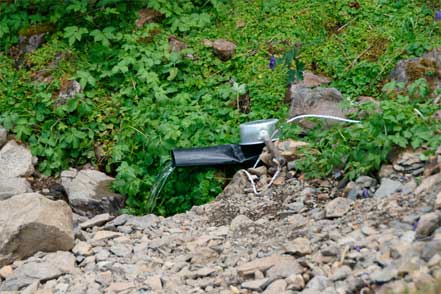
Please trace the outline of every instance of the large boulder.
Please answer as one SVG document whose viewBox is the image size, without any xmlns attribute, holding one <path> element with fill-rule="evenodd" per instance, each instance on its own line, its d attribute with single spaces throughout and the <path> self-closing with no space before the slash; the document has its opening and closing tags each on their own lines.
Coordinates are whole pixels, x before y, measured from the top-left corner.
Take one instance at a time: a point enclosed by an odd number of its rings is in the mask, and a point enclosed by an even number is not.
<svg viewBox="0 0 441 294">
<path fill-rule="evenodd" d="M 31 152 L 24 146 L 19 144 L 11 139 L 0 151 L 0 178 L 13 178 L 18 177 L 27 176 L 31 175 L 34 171 L 33 160 Z"/>
<path fill-rule="evenodd" d="M 18 266 L 11 275 L 7 277 L 5 281 L 0 286 L 0 292 L 5 291 L 18 291 L 36 282 L 45 282 L 49 280 L 56 279 L 62 275 L 67 274 L 73 274 L 79 271 L 75 266 L 75 257 L 71 252 L 59 252 L 44 254 L 39 254 L 28 259 Z"/>
<path fill-rule="evenodd" d="M 0 267 L 14 261 L 28 257 L 39 251 L 50 252 L 61 250 L 70 250 L 74 245 L 74 238 L 72 218 L 72 212 L 69 206 L 63 201 L 53 201 L 48 199 L 37 193 L 28 193 L 15 196 L 0 202 Z"/>
<path fill-rule="evenodd" d="M 71 169 L 62 172 L 61 176 L 62 184 L 67 193 L 70 204 L 74 212 L 80 215 L 91 217 L 104 213 L 117 214 L 122 207 L 123 203 L 123 196 L 113 192 L 110 188 L 113 178 L 99 171 L 89 169 L 79 171 L 75 169 Z"/>
<path fill-rule="evenodd" d="M 340 104 L 344 100 L 342 95 L 336 88 L 324 88 L 320 87 L 312 88 L 306 86 L 294 84 L 291 87 L 289 91 L 288 97 L 291 102 L 289 113 L 289 116 L 292 117 L 304 114 L 329 115 L 342 118 L 346 118 Z M 312 128 L 315 124 L 307 120 L 300 120 L 297 122 L 306 128 Z M 327 124 L 332 123 L 332 121 L 323 120 Z"/>
<path fill-rule="evenodd" d="M 405 60 L 401 60 L 393 70 L 390 75 L 390 79 L 398 82 L 409 83 L 421 78 L 425 78 L 428 81 L 432 88 L 437 88 L 441 87 L 441 48 L 437 48 L 429 52 L 418 58 L 409 59 Z"/>
</svg>

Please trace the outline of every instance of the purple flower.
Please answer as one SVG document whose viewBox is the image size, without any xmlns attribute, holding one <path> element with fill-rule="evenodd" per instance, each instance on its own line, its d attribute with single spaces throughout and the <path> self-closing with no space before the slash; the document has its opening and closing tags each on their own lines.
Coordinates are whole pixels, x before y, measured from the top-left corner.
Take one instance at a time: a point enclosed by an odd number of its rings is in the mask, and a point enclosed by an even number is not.
<svg viewBox="0 0 441 294">
<path fill-rule="evenodd" d="M 273 54 L 270 59 L 269 68 L 272 70 L 274 70 L 276 64 L 276 60 Z"/>
<path fill-rule="evenodd" d="M 358 252 L 362 251 L 361 250 L 361 247 L 357 245 L 353 248 Z"/>
<path fill-rule="evenodd" d="M 441 21 L 441 10 L 437 11 L 436 10 L 435 17 L 435 21 Z"/>
</svg>

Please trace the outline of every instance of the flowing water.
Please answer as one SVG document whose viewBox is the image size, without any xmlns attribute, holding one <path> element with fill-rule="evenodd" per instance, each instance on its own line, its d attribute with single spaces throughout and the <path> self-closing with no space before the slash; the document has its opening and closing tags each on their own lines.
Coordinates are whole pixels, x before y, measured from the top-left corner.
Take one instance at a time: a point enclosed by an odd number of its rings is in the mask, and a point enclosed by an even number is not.
<svg viewBox="0 0 441 294">
<path fill-rule="evenodd" d="M 152 188 L 149 196 L 147 202 L 147 208 L 149 212 L 152 212 L 156 206 L 157 200 L 168 178 L 174 170 L 175 168 L 172 163 L 173 162 L 168 162 L 161 171 L 158 175 Z"/>
</svg>

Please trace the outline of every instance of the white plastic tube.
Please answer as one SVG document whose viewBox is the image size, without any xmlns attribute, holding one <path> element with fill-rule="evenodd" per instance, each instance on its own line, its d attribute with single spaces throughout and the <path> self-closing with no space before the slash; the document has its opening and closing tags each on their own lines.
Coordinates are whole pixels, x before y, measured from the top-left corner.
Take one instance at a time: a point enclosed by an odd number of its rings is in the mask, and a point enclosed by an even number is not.
<svg viewBox="0 0 441 294">
<path fill-rule="evenodd" d="M 297 120 L 305 118 L 321 118 L 334 120 L 351 123 L 361 123 L 361 121 L 348 119 L 333 116 L 329 115 L 320 115 L 310 114 L 307 114 L 303 115 L 299 115 L 291 118 L 287 120 L 287 123 L 290 123 Z"/>
</svg>

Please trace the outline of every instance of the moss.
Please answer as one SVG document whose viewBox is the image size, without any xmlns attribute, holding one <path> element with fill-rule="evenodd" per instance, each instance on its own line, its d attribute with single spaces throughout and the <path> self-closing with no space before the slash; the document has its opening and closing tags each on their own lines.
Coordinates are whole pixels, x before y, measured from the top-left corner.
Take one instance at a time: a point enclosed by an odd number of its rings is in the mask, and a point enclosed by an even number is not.
<svg viewBox="0 0 441 294">
<path fill-rule="evenodd" d="M 31 26 L 24 28 L 23 28 L 19 31 L 19 35 L 23 37 L 28 37 L 39 34 L 51 32 L 55 32 L 55 25 L 51 23 L 42 23 L 44 24 L 40 24 Z"/>
</svg>

